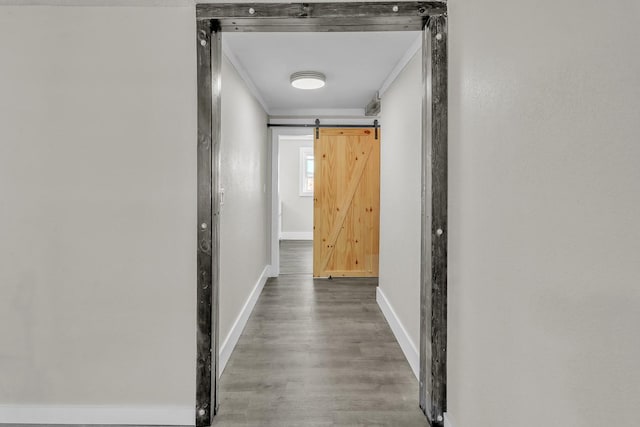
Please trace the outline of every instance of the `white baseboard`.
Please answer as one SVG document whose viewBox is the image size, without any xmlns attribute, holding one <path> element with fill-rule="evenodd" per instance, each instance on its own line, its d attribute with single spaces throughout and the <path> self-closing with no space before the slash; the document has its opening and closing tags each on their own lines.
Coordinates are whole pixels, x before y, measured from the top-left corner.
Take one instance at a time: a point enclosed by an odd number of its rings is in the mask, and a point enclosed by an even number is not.
<svg viewBox="0 0 640 427">
<path fill-rule="evenodd" d="M 228 335 L 220 347 L 219 358 L 219 369 L 218 376 L 221 375 L 231 355 L 252 312 L 266 282 L 269 276 L 271 268 L 270 266 L 265 266 L 258 280 L 235 321 Z"/>
<path fill-rule="evenodd" d="M 280 240 L 313 240 L 313 232 L 288 232 L 282 231 L 280 236 Z"/>
<path fill-rule="evenodd" d="M 446 412 L 444 414 L 444 427 L 453 427 L 453 424 L 451 420 L 451 416 Z"/>
<path fill-rule="evenodd" d="M 195 425 L 195 406 L 171 406 L 165 405 L 143 406 L 120 406 L 60 405 L 0 405 L 0 423 L 21 424 L 58 424 L 69 425 L 73 424 L 156 425 Z"/>
<path fill-rule="evenodd" d="M 377 287 L 376 292 L 376 300 L 393 333 L 401 348 L 416 378 L 419 378 L 419 363 L 420 359 L 417 347 L 410 338 L 405 329 L 383 292 L 380 287 Z"/>
</svg>

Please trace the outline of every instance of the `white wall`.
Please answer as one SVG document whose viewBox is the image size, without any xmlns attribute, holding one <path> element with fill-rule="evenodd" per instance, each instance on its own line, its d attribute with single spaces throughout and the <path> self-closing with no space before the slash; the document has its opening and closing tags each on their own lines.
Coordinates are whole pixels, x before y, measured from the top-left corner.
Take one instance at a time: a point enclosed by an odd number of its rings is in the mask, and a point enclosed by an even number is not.
<svg viewBox="0 0 640 427">
<path fill-rule="evenodd" d="M 225 353 L 223 360 L 229 355 L 252 307 L 245 305 L 252 296 L 258 298 L 252 293 L 255 288 L 258 293 L 267 277 L 269 221 L 270 215 L 266 191 L 268 180 L 267 155 L 269 147 L 267 137 L 267 116 L 258 102 L 252 96 L 232 65 L 224 58 L 222 66 L 222 106 L 221 185 L 225 191 L 221 217 L 220 333 L 221 351 Z"/>
<path fill-rule="evenodd" d="M 640 120 L 640 26 L 640 4 L 634 0 L 623 0 L 610 5 L 594 0 L 568 0 L 560 1 L 452 0 L 449 4 L 450 29 L 449 100 L 450 164 L 448 409 L 455 427 L 533 427 L 544 423 L 556 426 L 637 426 L 640 415 L 640 341 L 637 334 L 640 321 Z"/>
<path fill-rule="evenodd" d="M 195 30 L 194 7 L 150 8 L 34 7 L 0 7 L 0 256 L 0 422 L 18 421 L 19 405 L 34 405 L 22 414 L 32 421 L 44 410 L 52 414 L 48 421 L 75 413 L 63 405 L 103 407 L 77 422 L 98 422 L 107 418 L 90 418 L 126 407 L 135 418 L 151 407 L 146 423 L 192 423 L 195 385 L 196 259 L 196 109 Z M 117 417 L 109 422 L 129 422 Z"/>
<path fill-rule="evenodd" d="M 421 146 L 422 98 L 420 89 L 422 84 L 421 55 L 420 50 L 410 61 L 385 93 L 381 101 L 381 124 L 380 209 L 380 251 L 379 288 L 391 309 L 395 312 L 397 322 L 401 325 L 400 329 L 395 328 L 394 332 L 414 370 L 418 369 L 419 356 L 417 350 L 419 344 L 420 298 L 420 258 L 421 184 Z M 395 319 L 388 319 L 393 327 Z"/>
<path fill-rule="evenodd" d="M 286 239 L 297 236 L 306 236 L 311 239 L 313 235 L 313 196 L 300 196 L 300 147 L 313 147 L 313 140 L 303 140 L 299 139 L 293 140 L 281 137 L 279 141 L 279 193 L 282 204 L 282 238 Z"/>
</svg>

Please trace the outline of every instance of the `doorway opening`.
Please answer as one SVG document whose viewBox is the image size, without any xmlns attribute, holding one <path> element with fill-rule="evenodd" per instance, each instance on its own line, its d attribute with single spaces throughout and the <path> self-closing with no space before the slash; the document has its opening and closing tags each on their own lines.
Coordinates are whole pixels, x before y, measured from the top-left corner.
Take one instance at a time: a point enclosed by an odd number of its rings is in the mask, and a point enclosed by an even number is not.
<svg viewBox="0 0 640 427">
<path fill-rule="evenodd" d="M 271 239 L 270 247 L 271 263 L 272 270 L 271 275 L 275 277 L 288 270 L 282 269 L 280 253 L 280 240 L 288 240 L 306 242 L 313 242 L 313 197 L 299 195 L 301 194 L 300 151 L 304 147 L 313 148 L 313 130 L 305 128 L 272 127 L 270 132 L 271 146 Z M 284 171 L 282 161 L 290 162 Z M 294 181 L 287 184 L 283 183 L 284 178 Z M 308 269 L 310 275 L 312 270 Z"/>
<path fill-rule="evenodd" d="M 273 152 L 272 168 L 274 180 L 272 182 L 272 197 L 277 206 L 273 213 L 274 221 L 272 234 L 274 239 L 272 243 L 272 259 L 278 259 L 279 270 L 274 275 L 302 274 L 311 276 L 313 272 L 313 177 L 315 162 L 313 151 L 313 132 L 307 129 L 273 128 L 272 148 Z"/>
<path fill-rule="evenodd" d="M 446 2 L 442 1 L 422 2 L 372 2 L 274 4 L 197 4 L 198 108 L 198 270 L 196 422 L 198 426 L 210 425 L 219 401 L 218 390 L 219 241 L 220 189 L 220 96 L 221 34 L 226 31 L 304 32 L 325 31 L 422 31 L 423 35 L 422 184 L 422 208 L 420 306 L 420 370 L 418 403 L 431 425 L 441 426 L 446 405 L 446 330 L 447 308 L 447 33 Z"/>
</svg>

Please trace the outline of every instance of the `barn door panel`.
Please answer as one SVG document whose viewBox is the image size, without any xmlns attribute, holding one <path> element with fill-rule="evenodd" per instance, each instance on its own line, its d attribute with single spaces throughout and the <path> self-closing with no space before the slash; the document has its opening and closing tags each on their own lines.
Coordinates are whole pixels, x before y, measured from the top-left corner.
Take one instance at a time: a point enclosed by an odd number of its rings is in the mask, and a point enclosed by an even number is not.
<svg viewBox="0 0 640 427">
<path fill-rule="evenodd" d="M 314 181 L 314 277 L 340 276 L 347 277 L 378 277 L 379 237 L 379 176 L 380 148 L 379 129 L 351 129 L 321 129 L 316 136 L 314 147 L 315 166 Z"/>
</svg>

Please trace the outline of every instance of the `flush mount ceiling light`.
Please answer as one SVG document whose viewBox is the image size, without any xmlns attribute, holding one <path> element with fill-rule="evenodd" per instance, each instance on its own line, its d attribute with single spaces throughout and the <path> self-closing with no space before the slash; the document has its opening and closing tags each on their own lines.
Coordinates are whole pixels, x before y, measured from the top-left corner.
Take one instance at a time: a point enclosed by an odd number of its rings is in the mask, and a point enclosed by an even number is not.
<svg viewBox="0 0 640 427">
<path fill-rule="evenodd" d="M 291 84 L 294 88 L 308 90 L 314 89 L 318 89 L 324 86 L 326 79 L 325 75 L 319 72 L 311 71 L 301 71 L 299 72 L 293 73 L 290 77 Z"/>
</svg>

